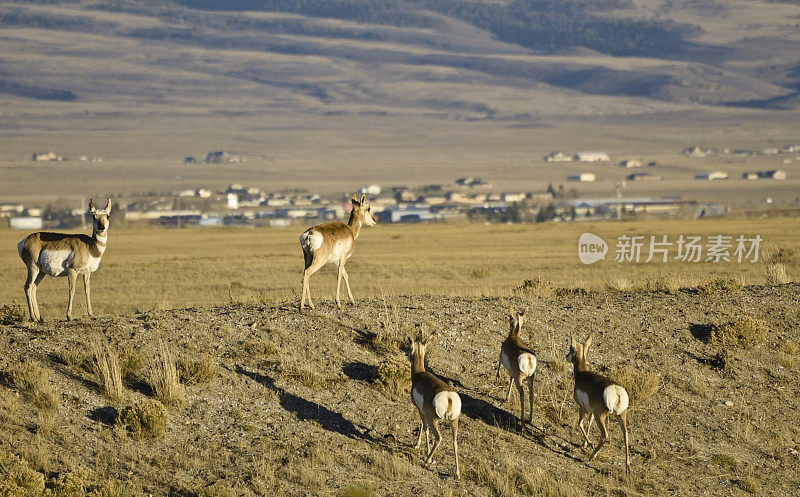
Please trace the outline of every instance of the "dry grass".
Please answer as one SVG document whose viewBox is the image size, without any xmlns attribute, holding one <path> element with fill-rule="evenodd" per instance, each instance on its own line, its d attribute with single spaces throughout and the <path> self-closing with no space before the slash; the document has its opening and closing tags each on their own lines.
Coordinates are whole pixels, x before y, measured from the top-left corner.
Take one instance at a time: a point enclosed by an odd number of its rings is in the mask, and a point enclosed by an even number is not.
<svg viewBox="0 0 800 497">
<path fill-rule="evenodd" d="M 154 352 L 147 367 L 147 382 L 154 396 L 166 405 L 180 405 L 183 401 L 183 390 L 179 382 L 176 364 L 172 354 L 167 345 L 162 341 L 160 341 L 158 347 Z"/>
<path fill-rule="evenodd" d="M 762 264 L 728 262 L 694 264 L 671 260 L 665 263 L 631 264 L 614 262 L 611 258 L 588 266 L 579 263 L 575 242 L 582 232 L 592 232 L 609 241 L 624 233 L 663 233 L 673 238 L 688 231 L 702 236 L 725 233 L 769 236 L 777 245 L 789 247 L 800 245 L 800 236 L 794 219 L 766 219 L 755 223 L 746 219 L 719 219 L 711 223 L 699 221 L 636 221 L 619 224 L 606 222 L 497 226 L 450 224 L 410 225 L 381 225 L 364 232 L 348 268 L 356 301 L 369 297 L 411 294 L 466 295 L 507 295 L 526 280 L 541 282 L 523 289 L 523 295 L 546 297 L 558 286 L 598 290 L 609 287 L 635 290 L 648 287 L 669 290 L 695 286 L 713 278 L 739 278 L 747 284 L 764 282 Z M 110 245 L 100 270 L 92 276 L 94 309 L 97 314 L 129 314 L 136 310 L 163 309 L 229 304 L 228 283 L 238 282 L 235 295 L 258 293 L 260 301 L 288 299 L 298 291 L 303 259 L 297 246 L 297 235 L 304 227 L 286 229 L 250 229 L 164 230 L 149 228 L 113 228 Z M 10 276 L 0 280 L 0 302 L 23 298 L 21 287 L 26 273 L 15 251 L 0 252 L 0 271 Z M 62 315 L 64 287 L 47 279 L 39 289 L 39 303 L 45 318 Z M 312 288 L 321 304 L 330 301 L 336 270 L 326 266 L 312 280 Z M 21 238 L 18 231 L 0 230 L 0 245 L 13 246 Z M 789 275 L 800 267 L 800 259 L 780 257 Z M 449 240 L 447 246 L 441 246 L 441 239 Z M 174 279 L 176 271 L 186 277 Z M 260 271 L 249 270 L 255 263 Z"/>
<path fill-rule="evenodd" d="M 121 400 L 124 393 L 121 370 L 119 364 L 116 353 L 112 351 L 108 342 L 104 339 L 96 339 L 91 344 L 91 350 L 92 364 L 96 380 L 102 392 L 112 400 L 117 401 Z"/>
<path fill-rule="evenodd" d="M 129 406 L 122 410 L 117 420 L 119 426 L 124 427 L 129 434 L 133 439 L 152 438 L 161 436 L 166 430 L 168 423 L 168 417 L 166 409 L 162 403 L 153 399 L 149 399 Z"/>
<path fill-rule="evenodd" d="M 181 358 L 177 363 L 177 370 L 180 382 L 187 386 L 192 385 L 208 383 L 216 379 L 219 375 L 219 367 L 216 363 L 210 356 L 203 354 L 196 358 Z"/>
<path fill-rule="evenodd" d="M 748 349 L 763 343 L 769 330 L 766 324 L 762 321 L 752 317 L 746 316 L 739 319 L 720 324 L 713 325 L 708 341 L 712 344 L 725 347 L 738 347 Z"/>
<path fill-rule="evenodd" d="M 554 476 L 548 471 L 542 468 L 531 468 L 526 462 L 518 460 L 513 454 L 504 454 L 497 458 L 479 460 L 474 470 L 466 472 L 469 478 L 479 484 L 488 487 L 496 497 L 514 497 L 528 495 L 534 495 L 544 497 L 577 497 L 581 495 L 579 488 L 573 483 Z"/>
<path fill-rule="evenodd" d="M 623 366 L 612 369 L 611 377 L 621 385 L 623 386 L 629 395 L 632 406 L 639 406 L 643 404 L 657 392 L 659 388 L 659 380 L 658 375 L 651 371 L 645 370 L 628 365 Z"/>
<path fill-rule="evenodd" d="M 786 284 L 792 281 L 787 274 L 785 264 L 782 263 L 764 264 L 764 277 L 767 284 L 773 285 Z"/>
<path fill-rule="evenodd" d="M 139 377 L 144 368 L 144 362 L 140 354 L 135 350 L 123 350 L 119 355 L 118 359 L 119 367 L 123 380 L 130 382 L 136 381 Z"/>
<path fill-rule="evenodd" d="M 374 368 L 373 373 L 373 384 L 379 389 L 397 398 L 409 390 L 411 382 L 411 370 L 409 362 L 405 357 L 397 355 L 390 355 L 383 358 L 379 365 Z"/>
<path fill-rule="evenodd" d="M 743 280 L 739 277 L 728 278 L 716 277 L 698 285 L 697 289 L 700 294 L 706 295 L 710 294 L 727 293 L 740 290 L 744 287 Z"/>
<path fill-rule="evenodd" d="M 48 370 L 35 364 L 31 361 L 20 361 L 11 367 L 9 371 L 3 372 L 0 376 L 3 384 L 26 393 L 30 396 L 33 403 L 38 407 L 46 410 L 53 409 L 57 404 L 57 398 L 53 391 L 50 383 Z"/>
<path fill-rule="evenodd" d="M 0 325 L 13 325 L 21 323 L 27 318 L 27 314 L 24 308 L 19 303 L 13 300 L 8 304 L 3 304 L 0 308 Z"/>
</svg>

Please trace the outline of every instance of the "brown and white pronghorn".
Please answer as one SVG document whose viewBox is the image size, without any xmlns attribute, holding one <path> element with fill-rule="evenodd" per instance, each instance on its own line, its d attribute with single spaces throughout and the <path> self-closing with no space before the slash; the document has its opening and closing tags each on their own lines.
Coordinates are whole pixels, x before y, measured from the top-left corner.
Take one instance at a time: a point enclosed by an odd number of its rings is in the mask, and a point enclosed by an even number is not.
<svg viewBox="0 0 800 497">
<path fill-rule="evenodd" d="M 411 365 L 411 378 L 412 382 L 411 395 L 412 401 L 419 411 L 420 419 L 420 432 L 414 448 L 419 449 L 424 429 L 427 449 L 425 465 L 429 465 L 441 440 L 439 425 L 440 421 L 450 421 L 453 429 L 453 440 L 456 470 L 456 479 L 460 478 L 460 471 L 457 440 L 459 419 L 461 412 L 461 400 L 458 394 L 443 381 L 431 373 L 425 370 L 425 350 L 427 341 L 419 342 L 409 339 L 409 350 L 408 354 Z M 430 429 L 433 429 L 435 440 L 432 449 L 430 443 Z"/>
<path fill-rule="evenodd" d="M 373 226 L 377 223 L 363 194 L 360 201 L 355 193 L 351 200 L 353 208 L 348 223 L 334 222 L 317 225 L 306 230 L 300 237 L 300 243 L 303 251 L 305 263 L 300 310 L 303 310 L 307 297 L 310 308 L 315 309 L 311 298 L 308 278 L 328 262 L 334 262 L 338 267 L 336 294 L 335 298 L 337 306 L 341 309 L 340 295 L 340 285 L 343 277 L 349 299 L 353 304 L 354 300 L 349 285 L 349 281 L 345 266 L 346 261 L 353 253 L 362 225 Z"/>
<path fill-rule="evenodd" d="M 504 403 L 510 399 L 512 385 L 515 384 L 519 393 L 521 411 L 520 418 L 520 425 L 524 428 L 524 391 L 523 382 L 527 377 L 529 389 L 530 403 L 529 420 L 532 424 L 534 388 L 534 379 L 537 366 L 537 360 L 532 349 L 525 345 L 520 338 L 520 334 L 526 311 L 515 312 L 514 307 L 509 306 L 509 324 L 510 330 L 508 336 L 502 344 L 500 352 L 497 375 L 499 379 L 501 366 L 507 370 L 510 376 L 508 391 Z"/>
<path fill-rule="evenodd" d="M 606 420 L 611 413 L 616 415 L 624 437 L 626 456 L 626 472 L 630 471 L 629 439 L 627 427 L 627 411 L 629 404 L 629 398 L 627 392 L 622 386 L 610 379 L 597 373 L 589 371 L 586 364 L 586 354 L 592 341 L 591 333 L 583 346 L 571 336 L 571 346 L 565 360 L 572 362 L 574 367 L 574 397 L 579 409 L 579 428 L 584 438 L 583 448 L 589 444 L 588 433 L 592 420 L 596 418 L 601 431 L 601 438 L 597 446 L 589 458 L 591 462 L 607 439 Z M 585 431 L 582 425 L 587 413 L 589 417 L 589 425 Z"/>
<path fill-rule="evenodd" d="M 102 210 L 97 210 L 91 199 L 89 203 L 89 210 L 93 218 L 93 233 L 91 237 L 84 234 L 67 234 L 43 232 L 33 233 L 22 240 L 18 245 L 19 255 L 27 267 L 27 279 L 24 286 L 30 318 L 34 322 L 42 321 L 37 302 L 37 287 L 45 275 L 58 276 L 67 276 L 69 284 L 67 319 L 72 320 L 72 306 L 77 275 L 83 276 L 88 316 L 93 317 L 90 296 L 90 274 L 97 270 L 106 249 L 111 203 L 109 198 L 106 207 Z"/>
</svg>

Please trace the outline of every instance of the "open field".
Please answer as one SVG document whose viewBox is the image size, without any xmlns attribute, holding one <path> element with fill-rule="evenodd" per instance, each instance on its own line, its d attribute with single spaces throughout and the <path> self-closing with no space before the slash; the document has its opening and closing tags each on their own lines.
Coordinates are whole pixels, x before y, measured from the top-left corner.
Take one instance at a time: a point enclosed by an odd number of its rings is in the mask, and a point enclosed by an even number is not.
<svg viewBox="0 0 800 497">
<path fill-rule="evenodd" d="M 505 295 L 528 279 L 539 278 L 561 286 L 596 290 L 611 287 L 645 287 L 663 279 L 668 287 L 694 286 L 712 277 L 736 278 L 749 285 L 765 282 L 765 264 L 748 262 L 691 263 L 674 260 L 678 247 L 672 246 L 669 261 L 636 264 L 614 262 L 616 238 L 629 235 L 664 236 L 675 244 L 679 235 L 729 235 L 762 236 L 765 247 L 795 250 L 781 260 L 790 278 L 796 279 L 800 270 L 800 232 L 797 219 L 708 219 L 692 221 L 611 222 L 520 225 L 382 225 L 362 231 L 355 254 L 347 265 L 356 298 L 418 294 L 459 295 Z M 299 296 L 303 260 L 297 237 L 306 227 L 283 229 L 213 229 L 179 230 L 149 229 L 115 229 L 112 218 L 108 248 L 100 269 L 92 277 L 94 312 L 102 314 L 128 314 L 136 310 L 163 309 L 219 305 L 233 300 L 266 299 L 291 300 Z M 26 273 L 15 247 L 25 232 L 5 230 L 0 231 L 0 270 L 5 276 L 0 283 L 0 303 L 15 299 L 24 303 L 23 285 Z M 65 279 L 48 277 L 40 284 L 39 301 L 45 319 L 64 319 L 67 287 Z M 577 255 L 577 240 L 583 232 L 592 232 L 610 243 L 606 260 L 590 265 L 581 264 Z M 329 300 L 335 287 L 335 269 L 330 264 L 310 279 L 315 299 Z M 82 289 L 76 292 L 76 316 L 82 312 Z M 649 244 L 643 247 L 641 261 L 647 260 Z"/>
</svg>

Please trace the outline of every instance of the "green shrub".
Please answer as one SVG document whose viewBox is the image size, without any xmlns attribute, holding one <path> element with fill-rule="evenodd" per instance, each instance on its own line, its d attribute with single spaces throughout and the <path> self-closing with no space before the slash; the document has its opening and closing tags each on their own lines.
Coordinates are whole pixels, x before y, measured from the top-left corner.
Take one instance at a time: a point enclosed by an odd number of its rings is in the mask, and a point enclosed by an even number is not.
<svg viewBox="0 0 800 497">
<path fill-rule="evenodd" d="M 197 488 L 193 493 L 194 497 L 231 497 L 231 491 L 225 486 L 221 484 L 215 484 L 211 486 Z"/>
<path fill-rule="evenodd" d="M 722 324 L 714 325 L 709 336 L 709 343 L 722 346 L 748 348 L 762 344 L 767 336 L 768 328 L 764 322 L 758 319 L 746 316 L 736 320 L 731 321 Z"/>
<path fill-rule="evenodd" d="M 0 307 L 0 324 L 5 325 L 11 325 L 18 324 L 24 321 L 26 317 L 26 313 L 24 309 L 20 304 L 13 300 L 9 304 L 5 304 Z"/>
<path fill-rule="evenodd" d="M 57 398 L 52 391 L 49 379 L 49 372 L 45 369 L 29 361 L 21 361 L 12 367 L 9 371 L 0 373 L 0 382 L 11 388 L 14 388 L 26 393 L 31 397 L 34 404 L 43 409 L 51 409 L 55 407 L 57 403 Z"/>
<path fill-rule="evenodd" d="M 128 432 L 133 439 L 154 438 L 163 434 L 167 428 L 168 418 L 166 409 L 162 403 L 153 399 L 149 399 L 132 405 L 125 408 L 117 419 L 117 423 L 121 424 Z"/>
<path fill-rule="evenodd" d="M 747 478 L 740 479 L 734 480 L 734 483 L 742 490 L 747 493 L 752 494 L 756 494 L 760 492 L 760 488 L 751 478 Z"/>
</svg>

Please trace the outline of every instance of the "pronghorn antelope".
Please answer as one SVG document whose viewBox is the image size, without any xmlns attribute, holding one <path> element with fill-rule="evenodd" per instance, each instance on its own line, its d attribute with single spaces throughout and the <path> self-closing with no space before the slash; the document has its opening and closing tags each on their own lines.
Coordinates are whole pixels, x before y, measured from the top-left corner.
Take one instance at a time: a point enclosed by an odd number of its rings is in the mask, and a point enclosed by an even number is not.
<svg viewBox="0 0 800 497">
<path fill-rule="evenodd" d="M 591 333 L 583 346 L 571 336 L 571 346 L 565 360 L 572 362 L 574 367 L 574 398 L 579 408 L 579 421 L 578 426 L 584 438 L 583 448 L 589 444 L 588 431 L 594 418 L 596 418 L 601 432 L 601 437 L 596 448 L 589 458 L 591 462 L 607 439 L 606 421 L 610 413 L 616 414 L 624 438 L 626 454 L 626 472 L 630 471 L 629 439 L 627 427 L 627 411 L 629 404 L 629 398 L 625 389 L 614 381 L 597 373 L 589 371 L 586 364 L 586 354 L 592 341 Z M 589 423 L 587 429 L 583 429 L 583 422 L 588 413 Z"/>
<path fill-rule="evenodd" d="M 43 232 L 33 233 L 22 240 L 18 245 L 19 255 L 27 267 L 27 279 L 24 287 L 31 321 L 42 321 L 37 302 L 37 287 L 45 275 L 68 277 L 69 287 L 67 314 L 67 319 L 72 320 L 72 306 L 77 275 L 83 276 L 88 316 L 93 317 L 90 296 L 90 274 L 98 269 L 101 259 L 106 249 L 111 203 L 109 198 L 106 207 L 98 211 L 90 199 L 89 210 L 93 218 L 93 235 L 90 237 L 84 234 L 67 234 Z"/>
<path fill-rule="evenodd" d="M 524 321 L 525 311 L 515 312 L 514 307 L 509 306 L 509 322 L 510 330 L 508 336 L 502 344 L 497 369 L 497 375 L 499 379 L 501 366 L 507 370 L 510 376 L 508 391 L 504 403 L 510 399 L 512 385 L 516 384 L 519 394 L 521 411 L 520 418 L 520 424 L 524 429 L 524 392 L 523 381 L 527 378 L 529 387 L 530 403 L 529 420 L 532 424 L 534 389 L 534 378 L 537 367 L 537 360 L 532 350 L 524 344 L 520 338 L 520 332 Z"/>
<path fill-rule="evenodd" d="M 451 422 L 453 430 L 453 439 L 456 469 L 456 479 L 460 478 L 460 472 L 457 441 L 459 417 L 461 413 L 461 400 L 458 394 L 443 381 L 431 373 L 425 370 L 425 349 L 427 341 L 421 342 L 409 340 L 409 359 L 411 363 L 411 372 L 412 384 L 411 393 L 412 401 L 419 411 L 420 419 L 420 432 L 414 448 L 419 449 L 424 429 L 427 449 L 425 465 L 429 465 L 441 440 L 439 424 L 442 420 Z M 432 449 L 430 443 L 430 429 L 433 429 L 435 439 Z"/>
<path fill-rule="evenodd" d="M 310 307 L 314 309 L 309 286 L 309 277 L 329 262 L 334 262 L 338 267 L 338 273 L 335 299 L 337 306 L 341 309 L 340 294 L 341 281 L 343 277 L 351 304 L 354 300 L 349 285 L 348 275 L 345 269 L 345 264 L 347 260 L 353 253 L 362 225 L 373 226 L 377 223 L 371 212 L 369 205 L 366 201 L 366 195 L 362 195 L 360 201 L 355 193 L 351 200 L 353 208 L 348 223 L 334 222 L 317 225 L 306 230 L 300 237 L 300 243 L 304 254 L 305 264 L 300 310 L 304 310 L 306 297 Z"/>
</svg>

